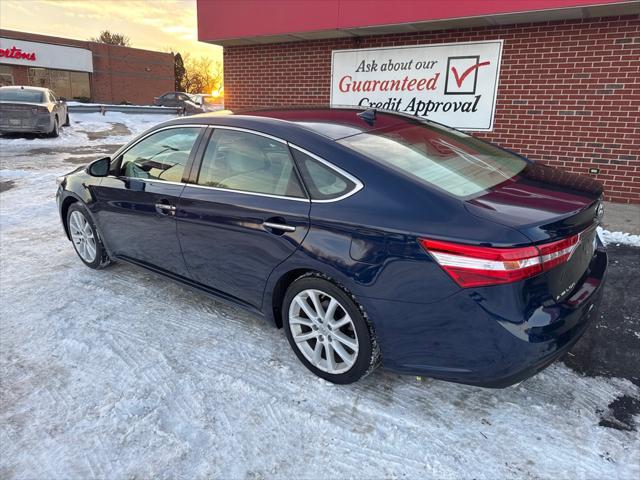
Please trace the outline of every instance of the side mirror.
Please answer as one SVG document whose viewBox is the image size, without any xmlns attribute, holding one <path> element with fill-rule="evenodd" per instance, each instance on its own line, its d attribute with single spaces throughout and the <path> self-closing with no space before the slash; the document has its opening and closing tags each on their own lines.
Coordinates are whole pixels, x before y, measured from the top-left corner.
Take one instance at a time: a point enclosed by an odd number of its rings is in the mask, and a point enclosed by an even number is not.
<svg viewBox="0 0 640 480">
<path fill-rule="evenodd" d="M 58 101 L 59 101 L 60 103 L 65 102 L 68 100 L 64 97 L 59 97 Z"/>
<path fill-rule="evenodd" d="M 110 170 L 111 158 L 109 157 L 105 157 L 92 162 L 87 168 L 87 173 L 94 177 L 104 177 L 108 176 Z"/>
</svg>

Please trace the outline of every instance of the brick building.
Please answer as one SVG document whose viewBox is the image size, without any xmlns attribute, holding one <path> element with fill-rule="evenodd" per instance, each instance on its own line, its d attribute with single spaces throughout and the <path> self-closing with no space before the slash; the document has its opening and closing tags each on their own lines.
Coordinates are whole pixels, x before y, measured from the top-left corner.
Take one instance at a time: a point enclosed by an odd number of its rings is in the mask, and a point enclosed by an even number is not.
<svg viewBox="0 0 640 480">
<path fill-rule="evenodd" d="M 124 101 L 136 104 L 153 104 L 153 97 L 174 89 L 174 63 L 172 54 L 70 39 L 0 29 L 0 84 L 44 86 L 52 89 L 58 96 L 70 99 L 86 99 L 102 103 L 119 103 Z"/>
<path fill-rule="evenodd" d="M 410 97 L 399 82 L 392 94 L 378 97 L 405 101 L 397 110 L 415 114 L 416 110 L 406 109 L 412 99 L 426 103 L 437 94 L 442 107 L 454 110 L 456 101 L 470 100 L 465 108 L 472 109 L 474 95 L 445 91 L 454 81 L 471 92 L 485 80 L 487 93 L 478 122 L 464 123 L 463 117 L 436 112 L 418 114 L 463 129 L 539 161 L 598 179 L 605 184 L 607 200 L 640 204 L 640 3 L 636 1 L 543 0 L 482 2 L 435 0 L 417 2 L 409 0 L 353 2 L 348 0 L 288 2 L 284 0 L 198 1 L 199 40 L 224 45 L 225 105 L 231 109 L 272 106 L 328 104 L 368 104 L 363 95 L 350 96 L 355 85 L 366 92 L 377 87 L 389 88 L 384 75 L 374 80 L 366 68 L 379 68 L 380 59 L 402 63 L 405 48 L 416 48 L 416 61 L 441 58 L 436 68 L 416 79 L 424 78 L 423 86 L 436 76 L 432 91 L 426 88 Z M 474 53 L 486 43 L 495 43 L 495 58 L 490 63 Z M 358 59 L 347 75 L 342 57 Z M 410 88 L 411 72 L 399 72 L 398 81 L 407 76 Z M 462 62 L 455 74 L 452 62 Z M 473 65 L 463 63 L 475 58 Z M 437 52 L 429 47 L 442 46 Z"/>
</svg>

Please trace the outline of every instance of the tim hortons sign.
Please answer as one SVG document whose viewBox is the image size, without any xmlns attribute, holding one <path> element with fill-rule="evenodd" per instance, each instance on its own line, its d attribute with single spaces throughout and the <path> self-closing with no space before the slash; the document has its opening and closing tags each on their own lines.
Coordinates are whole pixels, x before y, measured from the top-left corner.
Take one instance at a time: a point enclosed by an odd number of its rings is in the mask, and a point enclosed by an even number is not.
<svg viewBox="0 0 640 480">
<path fill-rule="evenodd" d="M 76 71 L 93 72 L 93 55 L 91 50 L 82 48 L 63 45 L 52 44 L 0 37 L 0 64 L 18 65 L 29 67 L 36 67 Z"/>
<path fill-rule="evenodd" d="M 0 57 L 3 57 L 15 59 L 22 59 L 30 61 L 36 61 L 36 52 L 23 52 L 22 49 L 18 48 L 14 45 L 10 47 L 12 48 L 0 49 Z"/>
<path fill-rule="evenodd" d="M 475 42 L 366 49 L 334 50 L 332 56 L 331 104 L 335 106 L 359 106 L 391 110 L 426 118 L 460 129 L 476 131 L 491 131 L 493 126 L 503 40 Z"/>
</svg>

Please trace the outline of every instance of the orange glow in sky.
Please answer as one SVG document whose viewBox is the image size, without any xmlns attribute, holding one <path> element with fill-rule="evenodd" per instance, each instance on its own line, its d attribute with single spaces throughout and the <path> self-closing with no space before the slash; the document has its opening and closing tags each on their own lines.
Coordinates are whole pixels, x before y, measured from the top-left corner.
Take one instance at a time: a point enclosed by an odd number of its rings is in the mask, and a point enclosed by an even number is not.
<svg viewBox="0 0 640 480">
<path fill-rule="evenodd" d="M 222 60 L 222 48 L 197 41 L 197 25 L 196 0 L 0 0 L 0 28 L 84 40 L 97 36 L 102 29 L 124 34 L 130 38 L 131 46 L 148 50 L 180 52 L 184 56 L 187 52 L 196 57 L 205 56 L 212 58 L 214 62 Z"/>
</svg>

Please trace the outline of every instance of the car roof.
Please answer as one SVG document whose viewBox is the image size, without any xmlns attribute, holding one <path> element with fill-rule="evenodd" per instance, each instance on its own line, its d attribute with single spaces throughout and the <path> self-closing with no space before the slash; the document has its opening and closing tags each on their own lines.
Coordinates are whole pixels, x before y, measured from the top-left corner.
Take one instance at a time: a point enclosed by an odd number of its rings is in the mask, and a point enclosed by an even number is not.
<svg viewBox="0 0 640 480">
<path fill-rule="evenodd" d="M 276 126 L 282 127 L 284 124 L 315 133 L 330 139 L 336 140 L 357 134 L 394 126 L 418 124 L 422 122 L 414 117 L 394 112 L 375 110 L 375 120 L 358 115 L 364 112 L 371 116 L 374 110 L 351 107 L 320 107 L 312 108 L 303 108 L 267 109 L 243 111 L 237 114 L 229 111 L 208 113 L 182 118 L 176 123 L 196 123 L 209 124 L 232 125 L 266 131 Z"/>
</svg>

